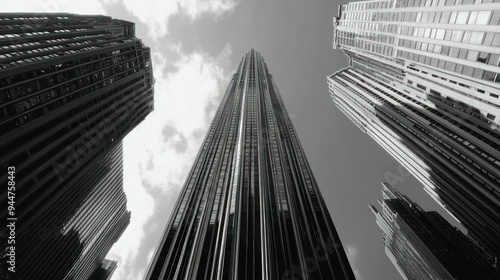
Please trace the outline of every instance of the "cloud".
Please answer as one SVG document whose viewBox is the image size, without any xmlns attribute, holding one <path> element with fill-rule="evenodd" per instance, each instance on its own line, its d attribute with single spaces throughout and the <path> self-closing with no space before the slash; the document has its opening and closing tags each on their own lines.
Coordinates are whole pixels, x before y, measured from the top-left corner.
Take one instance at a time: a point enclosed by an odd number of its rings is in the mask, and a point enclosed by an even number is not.
<svg viewBox="0 0 500 280">
<path fill-rule="evenodd" d="M 106 258 L 117 259 L 119 264 L 113 279 L 142 279 L 149 261 L 162 233 L 180 191 L 191 167 L 214 114 L 219 104 L 230 77 L 229 68 L 230 45 L 226 45 L 217 57 L 212 57 L 202 52 L 188 54 L 182 53 L 180 48 L 175 50 L 178 56 L 177 60 L 169 64 L 161 52 L 156 52 L 153 56 L 153 63 L 155 79 L 155 110 L 133 131 L 124 140 L 124 186 L 128 201 L 128 209 L 132 211 L 131 223 L 120 239 L 112 249 Z"/>
<path fill-rule="evenodd" d="M 82 14 L 100 14 L 104 13 L 104 9 L 102 5 L 102 1 L 96 0 L 87 0 L 83 1 L 73 0 L 27 0 L 23 1 L 2 1 L 2 12 L 62 12 Z"/>
<path fill-rule="evenodd" d="M 224 14 L 233 10 L 239 3 L 235 0 L 154 0 L 146 2 L 142 0 L 122 0 L 121 1 L 125 6 L 133 15 L 137 16 L 140 20 L 148 25 L 149 29 L 149 35 L 154 39 L 160 38 L 168 33 L 168 20 L 170 16 L 182 13 L 187 14 L 193 21 L 204 14 L 210 14 L 216 19 Z M 111 2 L 116 2 L 120 0 L 108 0 Z"/>
</svg>

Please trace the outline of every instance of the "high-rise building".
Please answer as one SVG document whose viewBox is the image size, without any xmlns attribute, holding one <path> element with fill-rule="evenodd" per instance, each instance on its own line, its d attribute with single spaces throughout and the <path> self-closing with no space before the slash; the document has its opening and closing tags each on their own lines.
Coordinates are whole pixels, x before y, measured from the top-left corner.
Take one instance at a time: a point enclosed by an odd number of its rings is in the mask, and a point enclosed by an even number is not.
<svg viewBox="0 0 500 280">
<path fill-rule="evenodd" d="M 375 140 L 407 169 L 424 185 L 426 191 L 464 225 L 471 237 L 494 256 L 500 256 L 500 175 L 500 31 L 498 27 L 500 16 L 500 5 L 499 1 L 445 0 L 386 0 L 355 2 L 339 7 L 339 16 L 333 19 L 333 48 L 343 50 L 350 60 L 349 66 L 327 77 L 334 104 L 361 129 Z"/>
<path fill-rule="evenodd" d="M 121 139 L 153 110 L 153 79 L 150 52 L 135 35 L 133 23 L 102 16 L 83 16 L 72 14 L 0 14 L 0 151 L 0 164 L 4 170 L 14 170 L 11 175 L 7 171 L 0 174 L 0 184 L 16 186 L 12 190 L 2 189 L 0 217 L 4 221 L 15 223 L 16 272 L 8 275 L 13 279 L 87 279 L 102 262 L 107 252 L 128 224 L 130 217 L 122 184 L 122 154 Z M 11 243 L 4 232 L 1 236 L 2 258 L 9 257 Z"/>
<path fill-rule="evenodd" d="M 221 104 L 215 115 L 202 146 L 178 199 L 147 273 L 145 279 L 355 279 L 339 238 L 297 136 L 274 81 L 261 55 L 252 49 L 243 58 L 227 89 Z"/>
<path fill-rule="evenodd" d="M 499 279 L 500 275 L 490 264 L 477 246 L 459 230 L 447 222 L 441 215 L 433 211 L 426 212 L 415 203 L 388 184 L 383 182 L 383 201 L 378 201 L 383 210 L 379 212 L 373 205 L 369 206 L 375 216 L 378 226 L 382 229 L 385 249 L 386 254 L 404 279 L 438 279 L 442 280 L 479 279 L 490 280 Z"/>
</svg>

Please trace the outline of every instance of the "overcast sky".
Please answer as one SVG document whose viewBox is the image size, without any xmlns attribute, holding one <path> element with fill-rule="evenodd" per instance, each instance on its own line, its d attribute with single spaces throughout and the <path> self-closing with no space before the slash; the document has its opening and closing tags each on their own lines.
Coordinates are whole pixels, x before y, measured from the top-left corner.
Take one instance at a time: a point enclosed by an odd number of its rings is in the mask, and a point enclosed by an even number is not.
<svg viewBox="0 0 500 280">
<path fill-rule="evenodd" d="M 102 14 L 136 23 L 136 36 L 152 49 L 155 83 L 155 111 L 124 140 L 125 155 L 124 186 L 132 216 L 130 225 L 107 257 L 118 260 L 118 268 L 112 279 L 136 280 L 142 279 L 150 259 L 168 220 L 173 206 L 231 76 L 244 54 L 253 47 L 262 54 L 276 82 L 291 117 L 358 280 L 390 280 L 402 279 L 383 252 L 382 233 L 367 205 L 381 198 L 381 182 L 392 174 L 399 176 L 401 182 L 393 185 L 427 210 L 437 210 L 449 219 L 448 215 L 427 195 L 417 181 L 400 170 L 398 163 L 371 139 L 354 125 L 334 106 L 328 91 L 326 76 L 348 65 L 347 59 L 341 51 L 332 49 L 332 17 L 337 15 L 338 5 L 348 2 L 304 0 L 113 0 L 38 0 L 24 1 L 19 0 L 2 2 L 2 11 L 31 11 L 46 12 L 57 11 L 84 14 Z"/>
</svg>

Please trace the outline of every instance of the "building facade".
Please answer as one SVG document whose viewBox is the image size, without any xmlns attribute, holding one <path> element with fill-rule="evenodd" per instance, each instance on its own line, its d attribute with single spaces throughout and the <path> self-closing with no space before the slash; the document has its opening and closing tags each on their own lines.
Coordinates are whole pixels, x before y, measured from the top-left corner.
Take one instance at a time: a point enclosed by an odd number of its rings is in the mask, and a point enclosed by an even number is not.
<svg viewBox="0 0 500 280">
<path fill-rule="evenodd" d="M 479 279 L 498 279 L 500 275 L 490 264 L 476 245 L 459 230 L 451 225 L 440 215 L 435 211 L 426 212 L 407 197 L 400 193 L 389 184 L 383 182 L 383 200 L 379 202 L 382 210 L 378 211 L 374 205 L 369 206 L 376 218 L 377 225 L 382 229 L 385 249 L 386 254 L 404 279 L 438 279 L 442 280 Z"/>
<path fill-rule="evenodd" d="M 72 14 L 0 14 L 0 151 L 0 163 L 3 169 L 14 168 L 15 176 L 11 179 L 6 171 L 0 175 L 0 184 L 16 184 L 12 193 L 3 188 L 0 200 L 3 205 L 15 204 L 15 211 L 4 207 L 0 210 L 2 221 L 15 217 L 16 233 L 17 272 L 10 275 L 14 279 L 86 279 L 101 263 L 111 246 L 127 225 L 130 218 L 122 185 L 122 154 L 121 139 L 153 110 L 153 79 L 150 51 L 135 35 L 133 23 L 102 16 L 83 16 Z M 7 236 L 4 232 L 1 236 L 2 252 L 7 246 Z"/>
<path fill-rule="evenodd" d="M 334 18 L 333 47 L 344 51 L 350 61 L 350 66 L 327 77 L 330 92 L 336 106 L 362 130 L 369 135 L 418 179 L 428 193 L 452 215 L 463 224 L 472 238 L 491 255 L 492 263 L 496 265 L 500 250 L 498 235 L 500 231 L 500 79 L 500 31 L 498 27 L 500 16 L 500 3 L 496 1 L 431 0 L 427 1 L 409 0 L 355 2 L 339 7 L 339 16 Z"/>
<path fill-rule="evenodd" d="M 110 261 L 112 260 L 105 259 L 102 263 L 101 267 L 98 268 L 92 275 L 89 279 L 90 280 L 111 280 L 111 278 L 113 274 L 117 267 L 117 262 L 116 260 Z"/>
<path fill-rule="evenodd" d="M 261 55 L 252 49 L 243 58 L 228 87 L 184 186 L 147 272 L 146 279 L 353 279 L 353 273 L 296 133 L 274 81 Z"/>
</svg>

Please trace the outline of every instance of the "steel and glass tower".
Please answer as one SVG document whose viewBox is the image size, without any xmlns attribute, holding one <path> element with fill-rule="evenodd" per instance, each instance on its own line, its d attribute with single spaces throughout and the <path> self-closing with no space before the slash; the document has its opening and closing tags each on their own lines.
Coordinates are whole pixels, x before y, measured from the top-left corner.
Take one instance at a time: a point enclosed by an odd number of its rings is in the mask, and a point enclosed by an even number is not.
<svg viewBox="0 0 500 280">
<path fill-rule="evenodd" d="M 356 2 L 339 7 L 339 16 L 334 18 L 333 47 L 344 51 L 350 61 L 350 66 L 335 73 L 328 77 L 330 92 L 336 106 L 360 128 L 375 140 L 419 180 L 430 195 L 464 225 L 471 237 L 494 255 L 500 256 L 500 243 L 498 237 L 500 230 L 500 54 L 500 31 L 498 27 L 500 16 L 500 5 L 499 1 L 445 0 L 385 0 Z"/>
<path fill-rule="evenodd" d="M 274 81 L 261 55 L 252 49 L 243 58 L 229 85 L 174 209 L 148 271 L 145 279 L 355 279 L 341 243 L 297 136 Z"/>
<path fill-rule="evenodd" d="M 480 249 L 458 229 L 454 227 L 435 211 L 425 211 L 407 197 L 402 194 L 387 183 L 383 183 L 383 201 L 378 201 L 381 207 L 380 212 L 371 204 L 370 208 L 376 218 L 377 224 L 382 230 L 385 249 L 386 254 L 404 279 L 438 279 L 443 280 L 478 279 L 491 280 L 498 279 L 500 275 L 489 263 Z"/>
<path fill-rule="evenodd" d="M 99 267 L 110 248 L 129 223 L 130 214 L 127 210 L 122 178 L 122 149 L 121 140 L 153 110 L 153 80 L 150 50 L 136 37 L 133 23 L 104 16 L 85 16 L 63 13 L 55 14 L 1 13 L 0 18 L 0 151 L 0 165 L 4 171 L 0 175 L 0 184 L 16 187 L 7 192 L 7 187 L 2 189 L 0 216 L 1 221 L 15 222 L 15 245 L 4 225 L 0 236 L 0 256 L 4 266 L 12 250 L 16 253 L 15 273 L 8 272 L 9 279 L 86 279 Z M 15 169 L 15 174 L 9 179 L 8 167 Z"/>
</svg>

